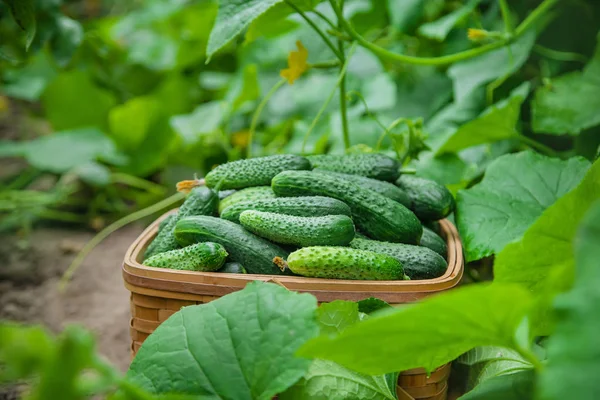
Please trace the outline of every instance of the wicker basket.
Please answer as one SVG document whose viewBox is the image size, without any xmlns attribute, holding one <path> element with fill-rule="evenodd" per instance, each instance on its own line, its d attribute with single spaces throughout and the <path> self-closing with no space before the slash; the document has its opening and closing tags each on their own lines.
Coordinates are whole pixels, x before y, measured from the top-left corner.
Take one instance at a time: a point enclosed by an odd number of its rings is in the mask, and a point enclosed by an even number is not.
<svg viewBox="0 0 600 400">
<path fill-rule="evenodd" d="M 427 280 L 395 281 L 368 281 L 334 280 L 301 277 L 243 274 L 229 274 L 172 270 L 147 267 L 141 264 L 143 253 L 156 234 L 160 221 L 172 211 L 162 216 L 145 230 L 128 249 L 123 266 L 123 275 L 125 286 L 131 293 L 131 317 L 130 328 L 132 343 L 132 357 L 136 354 L 142 343 L 161 323 L 184 306 L 206 303 L 233 292 L 244 288 L 247 283 L 255 280 L 276 282 L 291 290 L 310 293 L 316 296 L 318 302 L 327 302 L 335 300 L 345 300 L 356 301 L 371 297 L 377 297 L 393 305 L 409 303 L 452 288 L 458 284 L 463 274 L 464 264 L 462 247 L 458 233 L 452 223 L 446 220 L 439 222 L 448 247 L 448 268 L 445 274 L 438 278 Z M 400 399 L 446 400 L 447 384 L 450 368 L 449 364 L 439 368 L 428 377 L 424 370 L 418 369 L 403 372 L 399 379 L 398 395 Z"/>
</svg>

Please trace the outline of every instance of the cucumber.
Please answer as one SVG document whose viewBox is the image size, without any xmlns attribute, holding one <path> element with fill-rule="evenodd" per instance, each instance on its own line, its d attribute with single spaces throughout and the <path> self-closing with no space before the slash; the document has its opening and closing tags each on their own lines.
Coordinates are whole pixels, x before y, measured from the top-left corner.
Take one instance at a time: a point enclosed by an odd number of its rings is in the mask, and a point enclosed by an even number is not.
<svg viewBox="0 0 600 400">
<path fill-rule="evenodd" d="M 176 249 L 180 247 L 174 237 L 173 231 L 178 220 L 185 217 L 193 215 L 212 215 L 216 214 L 218 203 L 218 195 L 212 190 L 206 187 L 194 187 L 191 191 L 175 216 L 167 222 L 159 232 L 153 241 L 151 242 L 144 255 L 144 260 L 156 254 Z"/>
<path fill-rule="evenodd" d="M 226 198 L 230 196 L 236 192 L 236 190 L 232 189 L 230 190 L 220 190 L 218 193 L 219 200 L 221 201 Z"/>
<path fill-rule="evenodd" d="M 219 186 L 220 190 L 233 189 L 238 189 L 255 186 L 261 186 L 270 185 L 272 178 L 280 172 L 288 170 L 307 170 L 311 168 L 309 161 L 303 157 L 295 155 L 276 155 L 235 161 L 220 165 L 208 173 L 205 177 L 206 186 L 213 188 Z"/>
<path fill-rule="evenodd" d="M 364 188 L 371 190 L 385 196 L 402 204 L 407 207 L 409 207 L 411 203 L 409 197 L 403 190 L 391 183 L 358 175 L 354 175 L 318 169 L 314 169 L 316 171 L 329 174 L 333 176 L 353 182 Z"/>
<path fill-rule="evenodd" d="M 436 233 L 428 228 L 423 226 L 423 234 L 421 238 L 420 245 L 428 248 L 434 251 L 442 256 L 442 257 L 446 258 L 447 254 L 447 246 L 445 240 Z"/>
<path fill-rule="evenodd" d="M 207 242 L 203 243 L 197 243 L 186 247 L 157 254 L 147 259 L 144 264 L 148 266 L 180 270 L 197 271 L 216 271 L 223 265 L 228 254 L 223 246 L 216 243 Z"/>
<path fill-rule="evenodd" d="M 345 215 L 330 215 L 315 217 L 303 217 L 251 210 L 247 210 L 240 214 L 239 220 L 243 227 L 259 236 L 277 243 L 296 245 L 301 247 L 322 245 L 327 246 L 344 246 L 349 244 L 355 236 L 355 229 L 351 218 Z"/>
<path fill-rule="evenodd" d="M 158 232 L 159 233 L 175 218 L 177 218 L 177 213 L 173 213 L 171 214 L 170 214 L 166 217 L 159 223 Z"/>
<path fill-rule="evenodd" d="M 324 173 L 312 171 L 286 171 L 279 174 L 273 179 L 272 188 L 277 196 L 326 196 L 335 198 L 344 202 L 350 206 L 354 222 L 359 229 L 370 237 L 380 240 L 417 244 L 422 234 L 422 226 L 414 214 L 404 206 L 384 196 L 361 187 L 355 184 Z"/>
<path fill-rule="evenodd" d="M 431 249 L 424 247 L 404 244 L 383 242 L 372 240 L 355 238 L 350 244 L 351 248 L 371 251 L 393 257 L 403 265 L 405 274 L 409 276 L 411 280 L 420 279 L 432 279 L 443 275 L 446 271 L 448 266 L 445 259 Z"/>
<path fill-rule="evenodd" d="M 240 202 L 224 209 L 221 214 L 221 218 L 229 220 L 238 223 L 240 214 L 244 211 L 249 210 L 263 211 L 296 216 L 311 217 L 315 217 L 329 215 L 342 215 L 351 216 L 351 211 L 348 205 L 339 200 L 327 197 L 317 196 L 310 197 L 284 197 L 268 199 L 260 199 Z"/>
<path fill-rule="evenodd" d="M 195 243 L 207 241 L 219 243 L 228 251 L 230 260 L 241 263 L 250 274 L 272 274 L 281 275 L 282 271 L 273 263 L 274 257 L 286 257 L 289 253 L 280 247 L 247 231 L 238 224 L 218 218 L 207 216 L 194 216 L 180 219 L 175 228 L 175 237 L 180 245 L 185 246 Z"/>
<path fill-rule="evenodd" d="M 374 252 L 343 247 L 314 246 L 300 249 L 290 254 L 286 262 L 279 259 L 275 260 L 278 264 L 289 267 L 290 270 L 296 274 L 309 277 L 336 279 L 367 280 L 403 280 L 404 275 L 402 264 L 392 257 Z"/>
<path fill-rule="evenodd" d="M 356 154 L 334 155 L 319 155 L 307 156 L 313 169 L 319 169 L 349 174 L 355 175 L 359 175 L 379 180 L 390 181 L 394 181 L 398 178 L 400 165 L 396 160 L 382 154 L 372 153 L 358 153 Z"/>
<path fill-rule="evenodd" d="M 432 180 L 411 175 L 403 175 L 396 181 L 396 185 L 405 191 L 410 198 L 411 204 L 409 207 L 422 221 L 433 221 L 445 218 L 454 210 L 455 204 L 454 198 L 448 189 L 444 186 Z"/>
<path fill-rule="evenodd" d="M 215 272 L 224 273 L 232 273 L 243 274 L 247 274 L 247 272 L 245 268 L 239 263 L 235 262 L 229 262 L 222 265 L 224 266 Z"/>
<path fill-rule="evenodd" d="M 251 187 L 247 188 L 237 191 L 224 199 L 220 201 L 218 209 L 219 213 L 222 213 L 224 209 L 240 202 L 259 200 L 260 199 L 274 198 L 276 197 L 270 186 L 259 186 L 255 187 Z"/>
</svg>

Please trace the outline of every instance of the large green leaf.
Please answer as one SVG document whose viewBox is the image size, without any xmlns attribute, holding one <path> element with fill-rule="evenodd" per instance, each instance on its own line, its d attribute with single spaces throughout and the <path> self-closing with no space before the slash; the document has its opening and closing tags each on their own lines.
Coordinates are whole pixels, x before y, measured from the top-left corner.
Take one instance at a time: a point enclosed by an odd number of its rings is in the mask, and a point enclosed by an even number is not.
<svg viewBox="0 0 600 400">
<path fill-rule="evenodd" d="M 204 135 L 210 134 L 218 130 L 223 120 L 225 111 L 223 103 L 216 101 L 206 103 L 202 104 L 195 109 L 192 113 L 188 114 L 175 116 L 170 119 L 170 124 L 177 134 L 183 139 L 184 143 L 189 144 L 195 143 Z"/>
<path fill-rule="evenodd" d="M 247 27 L 254 20 L 278 3 L 284 0 L 220 0 L 216 21 L 210 35 L 206 51 L 208 59 L 216 52 L 227 44 Z"/>
<path fill-rule="evenodd" d="M 407 32 L 411 26 L 415 26 L 418 21 L 422 16 L 424 7 L 425 0 L 405 0 L 401 1 L 395 0 L 387 0 L 388 11 L 390 16 L 391 24 L 394 28 L 401 32 Z"/>
<path fill-rule="evenodd" d="M 463 125 L 449 136 L 441 147 L 437 150 L 437 154 L 458 152 L 460 150 L 477 145 L 518 137 L 519 134 L 516 128 L 517 123 L 519 119 L 521 105 L 527 96 L 530 86 L 527 81 L 512 91 L 509 97 L 488 108 L 477 118 Z"/>
<path fill-rule="evenodd" d="M 28 49 L 32 42 L 36 34 L 36 20 L 35 15 L 34 0 L 4 0 L 8 5 L 15 21 L 21 29 L 25 32 L 26 48 Z"/>
<path fill-rule="evenodd" d="M 576 188 L 562 197 L 546 210 L 526 232 L 520 241 L 509 244 L 497 255 L 494 267 L 495 282 L 517 283 L 529 289 L 537 298 L 537 305 L 532 318 L 532 325 L 540 335 L 550 333 L 553 315 L 550 311 L 550 303 L 555 294 L 568 288 L 571 283 L 574 269 L 574 258 L 572 242 L 580 222 L 588 209 L 600 196 L 600 161 L 596 161 Z"/>
<path fill-rule="evenodd" d="M 421 367 L 431 370 L 448 362 L 476 346 L 493 345 L 511 347 L 514 342 L 514 332 L 528 310 L 530 303 L 530 297 L 527 291 L 516 285 L 480 284 L 457 289 L 425 300 L 420 303 L 407 306 L 399 310 L 374 317 L 348 328 L 337 336 L 323 335 L 310 341 L 299 350 L 299 355 L 331 360 L 354 370 L 368 374 L 378 374 Z"/>
<path fill-rule="evenodd" d="M 531 370 L 527 370 L 511 374 L 497 376 L 486 381 L 476 387 L 475 389 L 460 397 L 459 400 L 528 400 L 533 398 L 535 378 L 535 373 Z"/>
<path fill-rule="evenodd" d="M 112 136 L 119 145 L 124 149 L 133 150 L 137 148 L 144 140 L 149 130 L 153 125 L 161 112 L 159 102 L 154 98 L 149 96 L 134 98 L 110 110 L 109 117 L 109 125 Z"/>
<path fill-rule="evenodd" d="M 597 380 L 600 373 L 600 366 L 598 362 L 600 358 L 600 316 L 597 307 L 600 302 L 600 270 L 598 263 L 600 259 L 600 202 L 596 201 L 584 218 L 579 228 L 575 243 L 576 275 L 574 286 L 571 291 L 556 298 L 554 306 L 558 316 L 556 330 L 547 343 L 548 364 L 540 376 L 538 387 L 542 399 L 546 400 L 571 399 L 591 400 L 600 398 L 600 387 Z"/>
<path fill-rule="evenodd" d="M 448 69 L 448 74 L 453 80 L 455 99 L 458 103 L 468 96 L 476 89 L 498 78 L 515 72 L 524 64 L 528 57 L 536 38 L 536 33 L 533 28 L 521 37 L 509 47 L 502 48 L 492 51 L 480 56 L 457 63 Z"/>
<path fill-rule="evenodd" d="M 421 25 L 418 30 L 419 34 L 430 39 L 441 41 L 445 40 L 451 30 L 461 21 L 471 14 L 482 0 L 470 0 L 466 4 L 452 12 L 435 21 L 429 22 Z"/>
<path fill-rule="evenodd" d="M 18 68 L 10 69 L 6 69 L 3 74 L 3 83 L 0 91 L 5 95 L 15 98 L 30 101 L 37 101 L 40 97 L 48 83 L 53 80 L 57 72 L 47 52 L 42 51 L 32 56 L 27 64 Z"/>
<path fill-rule="evenodd" d="M 311 361 L 295 357 L 294 353 L 306 340 L 317 334 L 318 330 L 314 315 L 317 306 L 316 299 L 310 295 L 291 292 L 277 285 L 255 281 L 248 284 L 246 288 L 206 304 L 184 308 L 164 322 L 144 343 L 133 362 L 127 375 L 132 382 L 154 394 L 174 392 L 191 395 L 198 395 L 205 399 L 259 399 L 269 400 L 276 394 L 285 390 L 305 374 Z"/>
<path fill-rule="evenodd" d="M 530 225 L 549 207 L 558 199 L 576 187 L 583 178 L 590 164 L 586 159 L 576 157 L 565 160 L 551 158 L 529 151 L 501 156 L 488 167 L 482 182 L 467 190 L 458 191 L 456 216 L 457 222 L 465 248 L 467 261 L 477 260 L 499 252 L 509 243 L 520 238 Z"/>
<path fill-rule="evenodd" d="M 59 13 L 56 13 L 54 21 L 55 27 L 55 31 L 50 43 L 50 47 L 55 60 L 59 66 L 64 67 L 70 62 L 74 53 L 82 42 L 84 37 L 83 27 L 76 21 Z"/>
<path fill-rule="evenodd" d="M 46 112 L 46 116 L 55 130 L 62 130 L 85 127 L 95 126 L 102 128 L 107 126 L 109 110 L 117 103 L 113 94 L 95 85 L 88 73 L 77 70 L 60 73 L 46 88 L 42 96 L 42 103 Z"/>
<path fill-rule="evenodd" d="M 583 71 L 572 72 L 552 80 L 548 85 L 542 86 L 536 91 L 535 98 L 532 104 L 532 127 L 535 132 L 550 134 L 570 134 L 575 135 L 586 129 L 600 124 L 600 98 L 598 94 L 600 90 L 600 45 L 598 45 L 593 58 L 587 65 Z"/>
<path fill-rule="evenodd" d="M 323 360 L 314 360 L 305 376 L 293 386 L 278 397 L 282 400 L 306 399 L 325 400 L 343 400 L 348 399 L 363 400 L 375 400 L 396 399 L 395 390 L 395 383 L 397 379 L 397 374 L 390 374 L 389 380 L 383 375 L 371 376 L 358 373 L 343 367 L 331 361 Z M 336 334 L 359 322 L 360 318 L 357 303 L 345 301 L 336 301 L 323 304 L 317 309 L 317 319 L 319 323 L 321 334 Z M 390 386 L 389 382 L 394 382 Z"/>
</svg>

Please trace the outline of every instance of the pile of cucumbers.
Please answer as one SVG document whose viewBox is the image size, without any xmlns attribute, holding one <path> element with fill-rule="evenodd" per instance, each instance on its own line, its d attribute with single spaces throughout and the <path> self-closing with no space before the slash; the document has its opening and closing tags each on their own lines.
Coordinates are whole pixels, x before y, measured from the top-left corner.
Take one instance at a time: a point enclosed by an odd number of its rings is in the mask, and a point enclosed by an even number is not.
<svg viewBox="0 0 600 400">
<path fill-rule="evenodd" d="M 193 188 L 178 212 L 162 221 L 158 234 L 146 250 L 144 264 L 149 266 L 184 270 L 258 274 L 291 275 L 335 279 L 378 280 L 429 279 L 443 275 L 447 268 L 445 241 L 436 233 L 437 221 L 449 215 L 454 210 L 454 198 L 444 186 L 430 180 L 406 174 L 399 175 L 400 164 L 395 160 L 377 152 L 340 155 L 319 155 L 303 157 L 295 155 L 279 155 L 235 161 L 218 166 L 205 176 L 205 185 Z"/>
</svg>

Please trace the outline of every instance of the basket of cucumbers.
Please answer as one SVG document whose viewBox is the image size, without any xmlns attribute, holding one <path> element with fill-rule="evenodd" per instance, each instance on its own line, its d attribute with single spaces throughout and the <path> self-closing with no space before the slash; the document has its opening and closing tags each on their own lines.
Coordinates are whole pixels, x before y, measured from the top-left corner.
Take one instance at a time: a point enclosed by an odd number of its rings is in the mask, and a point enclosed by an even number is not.
<svg viewBox="0 0 600 400">
<path fill-rule="evenodd" d="M 134 353 L 148 335 L 163 321 L 183 306 L 207 302 L 242 288 L 252 280 L 273 281 L 295 291 L 313 293 L 321 303 L 336 300 L 360 300 L 374 296 L 393 304 L 407 303 L 458 285 L 463 272 L 463 254 L 459 236 L 453 224 L 444 218 L 454 210 L 454 199 L 446 188 L 433 181 L 411 175 L 399 175 L 399 162 L 382 154 L 364 153 L 360 154 L 310 156 L 280 155 L 236 161 L 221 165 L 209 172 L 203 180 L 186 181 L 187 197 L 179 209 L 166 213 L 144 231 L 127 252 L 123 268 L 124 283 L 132 294 L 132 317 L 131 328 Z"/>
</svg>

